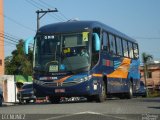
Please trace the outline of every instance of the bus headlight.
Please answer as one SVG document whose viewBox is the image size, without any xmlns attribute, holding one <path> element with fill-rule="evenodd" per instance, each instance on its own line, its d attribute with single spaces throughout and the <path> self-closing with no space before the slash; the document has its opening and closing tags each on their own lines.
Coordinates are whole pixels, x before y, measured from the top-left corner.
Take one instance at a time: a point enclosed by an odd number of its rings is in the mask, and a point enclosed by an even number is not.
<svg viewBox="0 0 160 120">
<path fill-rule="evenodd" d="M 74 81 L 76 81 L 80 83 L 83 82 L 90 80 L 92 77 L 91 75 L 87 76 L 86 76 L 82 78 L 78 79 L 74 79 Z"/>
</svg>

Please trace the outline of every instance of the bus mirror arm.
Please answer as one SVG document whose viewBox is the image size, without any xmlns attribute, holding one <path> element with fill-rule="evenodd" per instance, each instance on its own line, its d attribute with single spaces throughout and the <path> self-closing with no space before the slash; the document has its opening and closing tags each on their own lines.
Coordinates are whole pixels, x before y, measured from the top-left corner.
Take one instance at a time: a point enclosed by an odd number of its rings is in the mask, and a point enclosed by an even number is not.
<svg viewBox="0 0 160 120">
<path fill-rule="evenodd" d="M 95 51 L 99 51 L 100 49 L 100 39 L 97 33 L 93 33 L 93 37 L 94 47 Z"/>
<path fill-rule="evenodd" d="M 28 54 L 29 48 L 29 43 L 34 40 L 34 37 L 30 37 L 24 41 L 24 50 L 25 54 Z"/>
</svg>

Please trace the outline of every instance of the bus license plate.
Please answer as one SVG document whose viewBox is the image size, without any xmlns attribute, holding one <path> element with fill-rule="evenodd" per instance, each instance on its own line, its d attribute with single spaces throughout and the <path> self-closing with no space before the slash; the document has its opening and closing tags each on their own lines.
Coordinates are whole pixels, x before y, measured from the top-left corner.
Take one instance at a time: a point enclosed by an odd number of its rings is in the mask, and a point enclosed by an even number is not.
<svg viewBox="0 0 160 120">
<path fill-rule="evenodd" d="M 55 93 L 64 93 L 65 91 L 65 89 L 55 89 Z"/>
</svg>

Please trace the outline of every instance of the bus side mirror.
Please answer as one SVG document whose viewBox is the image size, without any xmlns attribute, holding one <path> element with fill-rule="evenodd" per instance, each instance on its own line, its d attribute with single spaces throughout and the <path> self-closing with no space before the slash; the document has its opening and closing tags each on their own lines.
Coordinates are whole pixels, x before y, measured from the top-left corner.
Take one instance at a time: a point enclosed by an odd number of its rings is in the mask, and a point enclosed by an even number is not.
<svg viewBox="0 0 160 120">
<path fill-rule="evenodd" d="M 29 38 L 25 40 L 24 45 L 24 50 L 25 54 L 28 54 L 29 49 L 28 51 L 29 48 L 29 44 L 31 40 L 32 42 L 34 39 L 34 37 L 29 37 Z"/>
<path fill-rule="evenodd" d="M 95 50 L 95 51 L 99 51 L 100 49 L 100 39 L 97 33 L 93 33 L 93 43 L 94 45 L 93 46 Z"/>
</svg>

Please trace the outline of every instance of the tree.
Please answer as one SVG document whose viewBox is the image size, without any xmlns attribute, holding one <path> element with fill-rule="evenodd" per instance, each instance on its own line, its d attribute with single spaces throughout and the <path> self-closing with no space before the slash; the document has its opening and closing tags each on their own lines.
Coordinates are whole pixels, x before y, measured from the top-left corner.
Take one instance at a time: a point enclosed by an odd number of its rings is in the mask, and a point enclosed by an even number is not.
<svg viewBox="0 0 160 120">
<path fill-rule="evenodd" d="M 12 53 L 12 56 L 6 57 L 5 60 L 5 74 L 16 75 L 31 75 L 32 73 L 32 54 L 33 54 L 31 50 L 29 48 L 29 54 L 26 56 L 24 52 L 23 45 L 24 47 L 24 42 L 23 40 L 19 40 L 19 42 L 16 46 L 16 51 L 15 49 Z"/>
<path fill-rule="evenodd" d="M 148 62 L 152 60 L 153 58 L 153 56 L 144 52 L 143 54 L 142 52 L 142 60 L 144 67 L 143 66 L 144 74 L 145 85 L 147 88 L 147 81 L 148 67 Z"/>
</svg>

